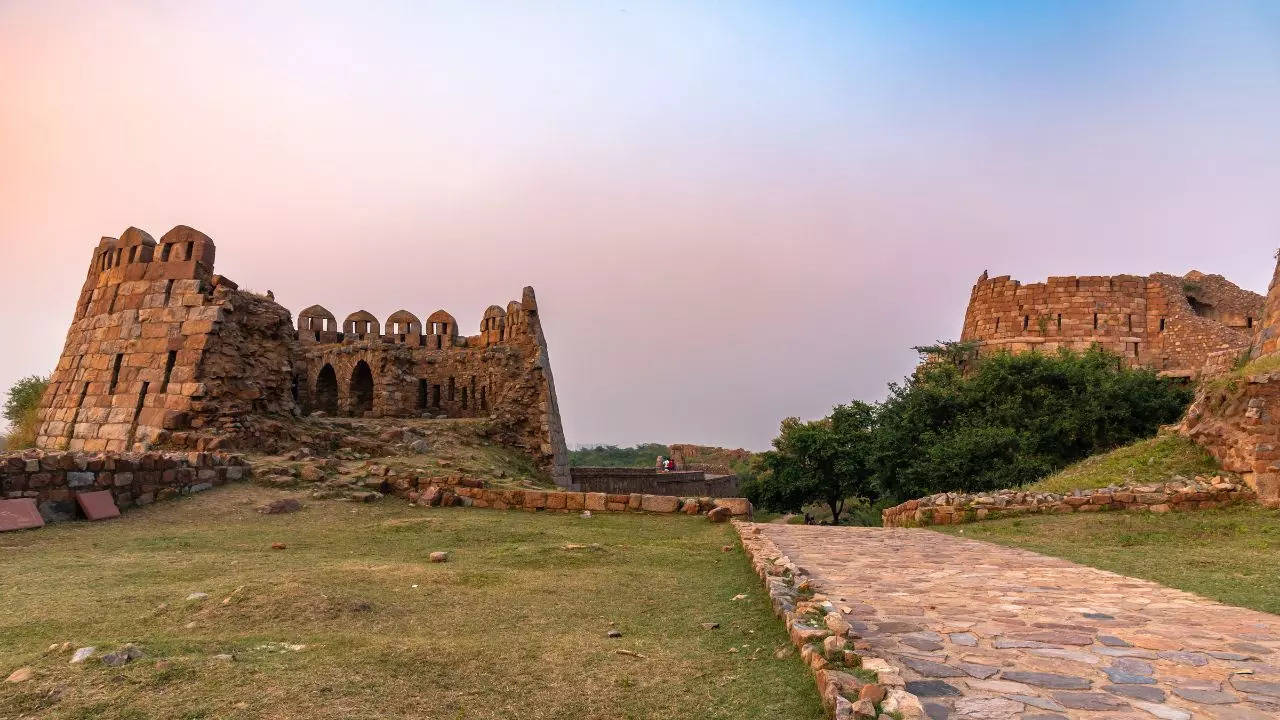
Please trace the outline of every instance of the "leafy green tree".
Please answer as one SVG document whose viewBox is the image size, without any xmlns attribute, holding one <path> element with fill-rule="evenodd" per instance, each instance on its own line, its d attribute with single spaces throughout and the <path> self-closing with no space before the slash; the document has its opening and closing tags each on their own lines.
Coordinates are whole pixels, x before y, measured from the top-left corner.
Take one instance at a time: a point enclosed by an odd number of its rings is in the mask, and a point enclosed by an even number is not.
<svg viewBox="0 0 1280 720">
<path fill-rule="evenodd" d="M 782 421 L 779 435 L 772 443 L 774 449 L 759 455 L 760 474 L 747 483 L 748 496 L 765 508 L 783 512 L 800 512 L 805 504 L 824 503 L 831 509 L 834 523 L 838 524 L 851 498 L 856 502 L 870 498 L 874 489 L 869 470 L 875 414 L 874 406 L 856 401 L 848 405 L 837 406 L 829 417 L 809 422 L 790 417 Z"/>
<path fill-rule="evenodd" d="M 4 405 L 3 414 L 10 426 L 5 446 L 10 450 L 28 447 L 34 444 L 36 431 L 38 405 L 49 381 L 49 377 L 29 376 L 19 380 L 9 389 Z"/>
</svg>

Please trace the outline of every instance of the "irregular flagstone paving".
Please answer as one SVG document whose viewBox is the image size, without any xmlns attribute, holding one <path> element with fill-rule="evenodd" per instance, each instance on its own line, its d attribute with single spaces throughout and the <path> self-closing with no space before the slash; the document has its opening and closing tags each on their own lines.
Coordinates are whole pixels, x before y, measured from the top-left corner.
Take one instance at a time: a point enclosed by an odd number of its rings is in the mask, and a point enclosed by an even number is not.
<svg viewBox="0 0 1280 720">
<path fill-rule="evenodd" d="M 1280 616 L 1220 604 L 1189 593 L 1030 552 L 918 529 L 831 527 L 755 524 L 842 612 L 852 626 L 856 644 L 897 665 L 908 690 L 920 698 L 929 717 L 974 720 L 1273 720 L 1280 717 Z"/>
</svg>

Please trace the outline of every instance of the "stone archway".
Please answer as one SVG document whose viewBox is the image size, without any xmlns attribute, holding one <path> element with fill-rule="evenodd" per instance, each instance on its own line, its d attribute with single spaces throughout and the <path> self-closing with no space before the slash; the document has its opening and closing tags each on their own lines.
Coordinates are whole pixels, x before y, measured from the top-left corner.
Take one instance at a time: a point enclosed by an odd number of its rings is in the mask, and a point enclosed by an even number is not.
<svg viewBox="0 0 1280 720">
<path fill-rule="evenodd" d="M 363 360 L 358 362 L 353 370 L 350 385 L 350 400 L 351 414 L 357 417 L 373 410 L 374 382 L 371 367 Z"/>
<path fill-rule="evenodd" d="M 322 411 L 330 415 L 336 415 L 338 411 L 338 386 L 336 373 L 332 365 L 326 363 L 321 370 L 316 381 L 314 409 Z"/>
</svg>

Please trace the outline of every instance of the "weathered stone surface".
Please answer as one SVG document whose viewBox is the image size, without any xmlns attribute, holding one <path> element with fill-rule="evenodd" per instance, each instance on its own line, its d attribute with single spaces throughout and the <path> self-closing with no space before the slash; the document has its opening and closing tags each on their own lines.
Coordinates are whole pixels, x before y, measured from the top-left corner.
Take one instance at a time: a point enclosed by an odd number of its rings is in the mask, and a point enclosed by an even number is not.
<svg viewBox="0 0 1280 720">
<path fill-rule="evenodd" d="M 1191 720 L 1192 716 L 1190 712 L 1162 704 L 1135 700 L 1130 703 L 1134 706 L 1161 720 Z"/>
<path fill-rule="evenodd" d="M 1158 703 L 1164 702 L 1167 694 L 1159 688 L 1146 685 L 1106 685 L 1101 688 L 1107 692 L 1124 697 Z"/>
<path fill-rule="evenodd" d="M 1088 689 L 1092 683 L 1087 678 L 1051 673 L 1011 670 L 1007 670 L 1001 673 L 1002 679 L 1053 689 Z"/>
<path fill-rule="evenodd" d="M 1093 692 L 1055 692 L 1052 696 L 1054 700 L 1069 709 L 1100 711 L 1117 710 L 1128 707 L 1128 702 L 1108 694 Z"/>
<path fill-rule="evenodd" d="M 1184 699 L 1196 703 L 1208 705 L 1225 704 L 1239 702 L 1240 698 L 1233 694 L 1219 690 L 1197 687 L 1174 687 L 1171 692 Z"/>
<path fill-rule="evenodd" d="M 968 674 L 962 670 L 942 663 L 929 660 L 914 658 L 901 655 L 898 659 L 902 665 L 911 669 L 925 677 L 934 678 L 941 678 L 964 677 Z"/>
<path fill-rule="evenodd" d="M 904 687 L 907 692 L 922 698 L 929 697 L 941 697 L 958 696 L 962 694 L 956 687 L 941 680 L 923 680 L 921 681 L 908 681 Z"/>
<path fill-rule="evenodd" d="M 964 697 L 956 700 L 954 708 L 954 719 L 959 720 L 1014 720 L 1024 707 L 1022 703 L 1003 698 L 987 697 Z"/>
</svg>

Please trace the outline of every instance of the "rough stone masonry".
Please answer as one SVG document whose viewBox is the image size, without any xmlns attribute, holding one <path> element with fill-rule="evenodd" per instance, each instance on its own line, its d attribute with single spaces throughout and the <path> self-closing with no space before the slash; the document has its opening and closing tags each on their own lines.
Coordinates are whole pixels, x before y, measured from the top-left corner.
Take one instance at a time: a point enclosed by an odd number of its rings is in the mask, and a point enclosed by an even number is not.
<svg viewBox="0 0 1280 720">
<path fill-rule="evenodd" d="M 1025 284 L 1005 276 L 991 278 L 984 272 L 973 287 L 960 340 L 978 342 L 980 352 L 1054 350 L 1062 347 L 1083 350 L 1097 344 L 1125 358 L 1131 365 L 1149 367 L 1171 377 L 1198 377 L 1212 354 L 1237 357 L 1249 351 L 1263 322 L 1264 297 L 1240 288 L 1220 276 L 1192 271 L 1181 277 L 1159 273 L 1148 276 L 1086 276 L 1050 277 L 1046 282 Z"/>
<path fill-rule="evenodd" d="M 373 417 L 391 416 L 488 417 L 495 440 L 523 450 L 560 485 L 569 485 L 568 460 L 545 340 L 533 288 L 524 288 L 521 300 L 487 309 L 478 335 L 462 336 L 452 315 L 440 309 L 424 323 L 407 310 L 394 313 L 384 325 L 368 312 L 352 313 L 340 328 L 331 313 L 316 305 L 300 313 L 296 330 L 289 311 L 265 296 L 240 290 L 234 282 L 214 273 L 215 244 L 206 234 L 180 225 L 156 240 L 142 230 L 130 227 L 118 238 L 103 238 L 94 251 L 61 356 L 41 405 L 37 445 L 43 449 L 94 453 L 178 449 L 254 449 L 265 433 L 255 431 L 255 425 L 315 412 Z"/>
</svg>

